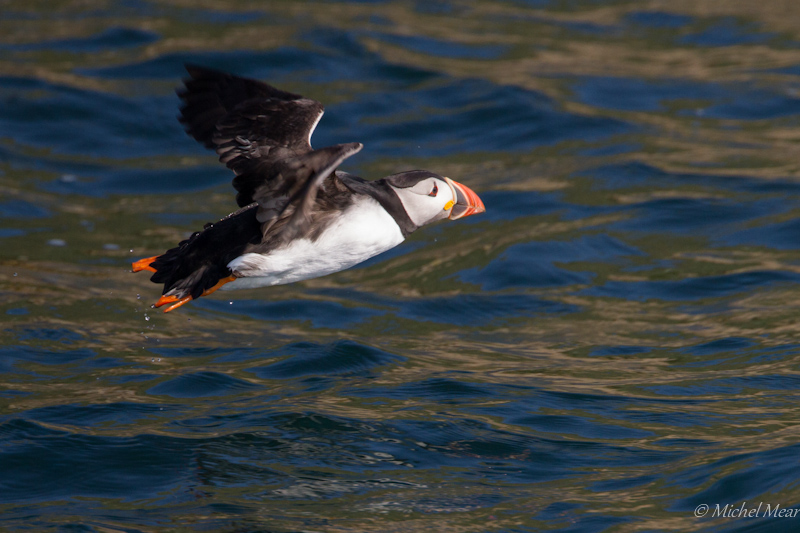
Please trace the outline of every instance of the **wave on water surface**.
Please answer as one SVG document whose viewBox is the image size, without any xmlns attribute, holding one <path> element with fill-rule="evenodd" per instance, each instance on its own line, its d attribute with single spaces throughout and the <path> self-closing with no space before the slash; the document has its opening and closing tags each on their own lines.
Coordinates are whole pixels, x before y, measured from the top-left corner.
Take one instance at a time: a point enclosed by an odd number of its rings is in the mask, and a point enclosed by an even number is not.
<svg viewBox="0 0 800 533">
<path fill-rule="evenodd" d="M 645 5 L 596 1 L 420 2 L 216 3 L 213 10 L 158 0 L 114 3 L 34 3 L 10 0 L 0 27 L 0 316 L 0 529 L 11 531 L 488 531 L 796 531 L 799 519 L 764 515 L 765 505 L 795 511 L 800 504 L 797 457 L 800 209 L 797 164 L 800 8 L 791 3 Z M 161 288 L 129 270 L 132 260 L 155 255 L 235 208 L 230 172 L 184 133 L 176 118 L 183 63 L 201 64 L 261 79 L 326 104 L 313 146 L 363 141 L 364 149 L 345 168 L 370 179 L 413 168 L 427 168 L 467 184 L 484 198 L 486 214 L 424 228 L 399 247 L 349 271 L 293 285 L 210 295 L 167 315 L 150 308 Z M 720 513 L 724 506 L 761 510 L 743 517 Z"/>
</svg>

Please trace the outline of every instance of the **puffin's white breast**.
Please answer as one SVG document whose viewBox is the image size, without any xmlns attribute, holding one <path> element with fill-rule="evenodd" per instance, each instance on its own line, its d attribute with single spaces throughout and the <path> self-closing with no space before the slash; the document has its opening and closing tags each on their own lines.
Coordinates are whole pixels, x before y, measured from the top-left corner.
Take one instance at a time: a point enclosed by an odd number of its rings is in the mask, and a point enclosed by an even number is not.
<svg viewBox="0 0 800 533">
<path fill-rule="evenodd" d="M 225 285 L 221 289 L 243 289 L 290 283 L 322 276 L 349 268 L 400 244 L 404 239 L 400 229 L 392 216 L 376 201 L 370 197 L 360 197 L 356 202 L 335 219 L 316 241 L 303 238 L 296 239 L 282 247 L 271 251 L 266 255 L 250 253 L 238 257 L 227 265 L 239 278 L 236 282 Z"/>
</svg>

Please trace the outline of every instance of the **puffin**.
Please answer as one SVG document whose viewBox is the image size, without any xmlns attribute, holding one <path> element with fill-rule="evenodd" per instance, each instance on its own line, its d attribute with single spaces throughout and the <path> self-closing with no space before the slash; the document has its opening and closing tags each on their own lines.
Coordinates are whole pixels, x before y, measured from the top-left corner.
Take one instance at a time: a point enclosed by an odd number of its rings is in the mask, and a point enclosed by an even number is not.
<svg viewBox="0 0 800 533">
<path fill-rule="evenodd" d="M 198 231 L 162 254 L 132 262 L 133 272 L 152 271 L 151 282 L 164 285 L 161 298 L 153 305 L 168 312 L 219 289 L 247 289 L 284 284 L 315 278 L 347 269 L 400 244 L 416 229 L 443 219 L 454 220 L 486 211 L 483 202 L 473 190 L 451 179 L 426 170 L 413 170 L 370 181 L 338 169 L 345 160 L 362 150 L 363 144 L 354 142 L 313 149 L 310 138 L 325 110 L 321 103 L 255 80 L 196 65 L 186 65 L 188 76 L 176 92 L 181 102 L 179 118 L 189 136 L 215 152 L 232 172 L 238 210 Z"/>
</svg>

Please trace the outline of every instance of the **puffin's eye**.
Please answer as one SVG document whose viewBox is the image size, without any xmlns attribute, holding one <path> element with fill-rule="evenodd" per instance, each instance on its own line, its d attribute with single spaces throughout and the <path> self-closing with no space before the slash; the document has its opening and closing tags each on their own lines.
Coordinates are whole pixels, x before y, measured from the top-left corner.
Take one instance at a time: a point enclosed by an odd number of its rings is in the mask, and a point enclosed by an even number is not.
<svg viewBox="0 0 800 533">
<path fill-rule="evenodd" d="M 436 197 L 438 192 L 438 188 L 436 184 L 434 183 L 432 191 L 427 195 L 431 197 Z"/>
</svg>

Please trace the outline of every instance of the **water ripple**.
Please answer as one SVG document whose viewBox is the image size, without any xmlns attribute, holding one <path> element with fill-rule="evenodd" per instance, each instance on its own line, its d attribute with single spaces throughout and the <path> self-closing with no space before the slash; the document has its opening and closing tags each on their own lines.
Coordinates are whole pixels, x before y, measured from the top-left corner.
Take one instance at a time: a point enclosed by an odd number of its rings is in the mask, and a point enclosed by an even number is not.
<svg viewBox="0 0 800 533">
<path fill-rule="evenodd" d="M 0 317 L 0 511 L 3 531 L 417 531 L 794 531 L 794 519 L 695 517 L 696 506 L 771 504 L 792 510 L 800 501 L 797 466 L 798 234 L 798 9 L 793 3 L 643 5 L 595 0 L 482 2 L 284 2 L 190 6 L 183 2 L 9 2 L 0 21 Z M 165 315 L 147 307 L 160 288 L 130 271 L 130 261 L 161 252 L 234 207 L 230 172 L 181 130 L 174 91 L 187 61 L 233 71 L 324 102 L 327 110 L 314 136 L 315 147 L 360 140 L 366 147 L 345 168 L 371 179 L 411 168 L 429 168 L 478 190 L 488 209 L 484 215 L 423 228 L 402 245 L 352 270 L 294 285 L 210 295 Z"/>
</svg>

